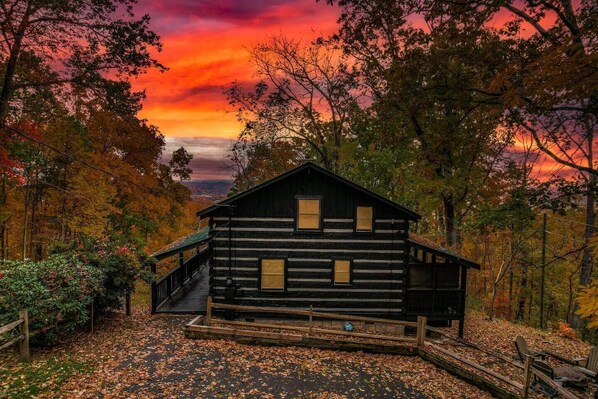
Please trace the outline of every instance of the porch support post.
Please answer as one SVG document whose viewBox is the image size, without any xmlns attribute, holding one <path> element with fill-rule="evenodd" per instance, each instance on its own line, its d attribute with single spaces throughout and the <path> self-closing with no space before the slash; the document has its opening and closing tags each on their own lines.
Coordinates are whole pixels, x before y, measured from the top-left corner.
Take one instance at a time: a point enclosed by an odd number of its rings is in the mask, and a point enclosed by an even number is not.
<svg viewBox="0 0 598 399">
<path fill-rule="evenodd" d="M 467 267 L 461 264 L 461 305 L 462 315 L 459 321 L 459 329 L 458 334 L 459 338 L 463 338 L 464 334 L 465 307 L 466 305 L 467 281 Z"/>
<path fill-rule="evenodd" d="M 156 284 L 155 280 L 157 276 L 156 275 L 156 263 L 151 263 L 150 268 L 151 268 L 151 272 L 153 276 L 153 280 L 151 283 L 151 314 L 155 314 L 157 305 L 156 302 L 157 295 L 156 290 Z"/>
</svg>

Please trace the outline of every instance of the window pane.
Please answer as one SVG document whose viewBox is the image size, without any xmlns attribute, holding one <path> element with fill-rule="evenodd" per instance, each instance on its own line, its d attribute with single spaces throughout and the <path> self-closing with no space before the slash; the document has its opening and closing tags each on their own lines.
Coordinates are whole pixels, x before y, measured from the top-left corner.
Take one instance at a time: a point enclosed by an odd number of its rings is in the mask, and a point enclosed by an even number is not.
<svg viewBox="0 0 598 399">
<path fill-rule="evenodd" d="M 357 220 L 356 229 L 363 231 L 372 231 L 373 221 L 373 207 L 357 207 Z"/>
<path fill-rule="evenodd" d="M 280 259 L 262 259 L 261 284 L 261 289 L 284 289 L 285 276 L 284 275 L 284 260 Z"/>
<path fill-rule="evenodd" d="M 350 284 L 350 260 L 335 260 L 335 267 L 334 284 Z"/>
<path fill-rule="evenodd" d="M 298 202 L 297 229 L 320 229 L 320 199 L 299 199 Z"/>
<path fill-rule="evenodd" d="M 262 273 L 277 274 L 284 274 L 284 260 L 280 259 L 263 259 L 262 262 Z"/>
<path fill-rule="evenodd" d="M 299 202 L 299 214 L 314 214 L 318 215 L 319 214 L 320 204 L 320 200 L 318 199 L 300 199 Z"/>
<path fill-rule="evenodd" d="M 357 207 L 357 217 L 360 218 L 368 219 L 372 219 L 373 215 L 373 208 L 371 207 Z"/>
<path fill-rule="evenodd" d="M 284 289 L 284 276 L 278 275 L 264 275 L 262 276 L 261 287 L 263 289 Z"/>
<path fill-rule="evenodd" d="M 298 224 L 298 228 L 301 229 L 319 229 L 319 225 L 320 219 L 319 215 L 314 215 L 300 214 L 299 217 Z"/>
</svg>

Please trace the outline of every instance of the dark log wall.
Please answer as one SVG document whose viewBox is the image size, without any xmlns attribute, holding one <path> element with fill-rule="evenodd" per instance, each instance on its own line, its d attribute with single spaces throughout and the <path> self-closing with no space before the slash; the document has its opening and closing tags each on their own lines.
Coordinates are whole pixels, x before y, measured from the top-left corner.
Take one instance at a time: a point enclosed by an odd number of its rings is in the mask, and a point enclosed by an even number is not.
<svg viewBox="0 0 598 399">
<path fill-rule="evenodd" d="M 236 201 L 232 216 L 228 214 L 229 208 L 218 209 L 211 216 L 211 222 L 217 234 L 213 242 L 213 260 L 211 264 L 211 289 L 215 301 L 224 301 L 224 289 L 229 276 L 242 287 L 241 294 L 236 297 L 236 303 L 244 305 L 300 307 L 306 308 L 313 304 L 315 310 L 398 318 L 403 314 L 406 241 L 408 227 L 407 216 L 395 208 L 337 180 L 307 169 Z M 323 228 L 321 232 L 309 233 L 295 231 L 296 196 L 322 196 L 322 214 Z M 261 291 L 259 285 L 259 262 L 262 257 L 286 258 L 286 291 Z M 354 233 L 355 210 L 358 205 L 372 206 L 374 210 L 374 233 Z M 333 262 L 335 258 L 352 259 L 352 285 L 333 285 Z M 232 267 L 229 274 L 229 227 L 232 235 Z M 228 227 L 229 216 L 232 221 Z"/>
</svg>

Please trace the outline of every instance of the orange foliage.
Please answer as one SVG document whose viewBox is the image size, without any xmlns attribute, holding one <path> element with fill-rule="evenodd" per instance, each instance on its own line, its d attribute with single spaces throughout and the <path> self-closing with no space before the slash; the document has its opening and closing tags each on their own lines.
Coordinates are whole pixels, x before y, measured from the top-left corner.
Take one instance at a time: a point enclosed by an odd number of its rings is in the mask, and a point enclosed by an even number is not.
<svg viewBox="0 0 598 399">
<path fill-rule="evenodd" d="M 560 337 L 567 338 L 574 340 L 577 340 L 577 335 L 574 329 L 573 329 L 567 324 L 563 322 L 559 322 L 559 325 L 558 334 Z"/>
</svg>

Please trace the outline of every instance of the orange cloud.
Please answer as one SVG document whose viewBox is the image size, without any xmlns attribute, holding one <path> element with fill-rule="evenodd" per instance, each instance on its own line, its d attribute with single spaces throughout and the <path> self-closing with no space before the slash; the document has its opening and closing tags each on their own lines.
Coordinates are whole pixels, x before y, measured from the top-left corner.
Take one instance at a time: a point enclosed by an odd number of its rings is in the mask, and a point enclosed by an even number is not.
<svg viewBox="0 0 598 399">
<path fill-rule="evenodd" d="M 335 32 L 339 9 L 311 0 L 300 1 L 256 2 L 249 5 L 245 2 L 226 1 L 213 4 L 202 2 L 183 1 L 173 5 L 162 2 L 149 2 L 143 10 L 153 16 L 157 32 L 162 35 L 165 50 L 155 56 L 170 69 L 164 73 L 152 71 L 138 78 L 134 83 L 136 89 L 146 89 L 147 97 L 140 115 L 159 127 L 165 136 L 188 137 L 216 137 L 229 138 L 236 137 L 241 128 L 233 113 L 228 113 L 229 107 L 225 97 L 222 93 L 223 89 L 234 81 L 251 82 L 255 79 L 247 48 L 281 32 L 306 41 Z"/>
</svg>

